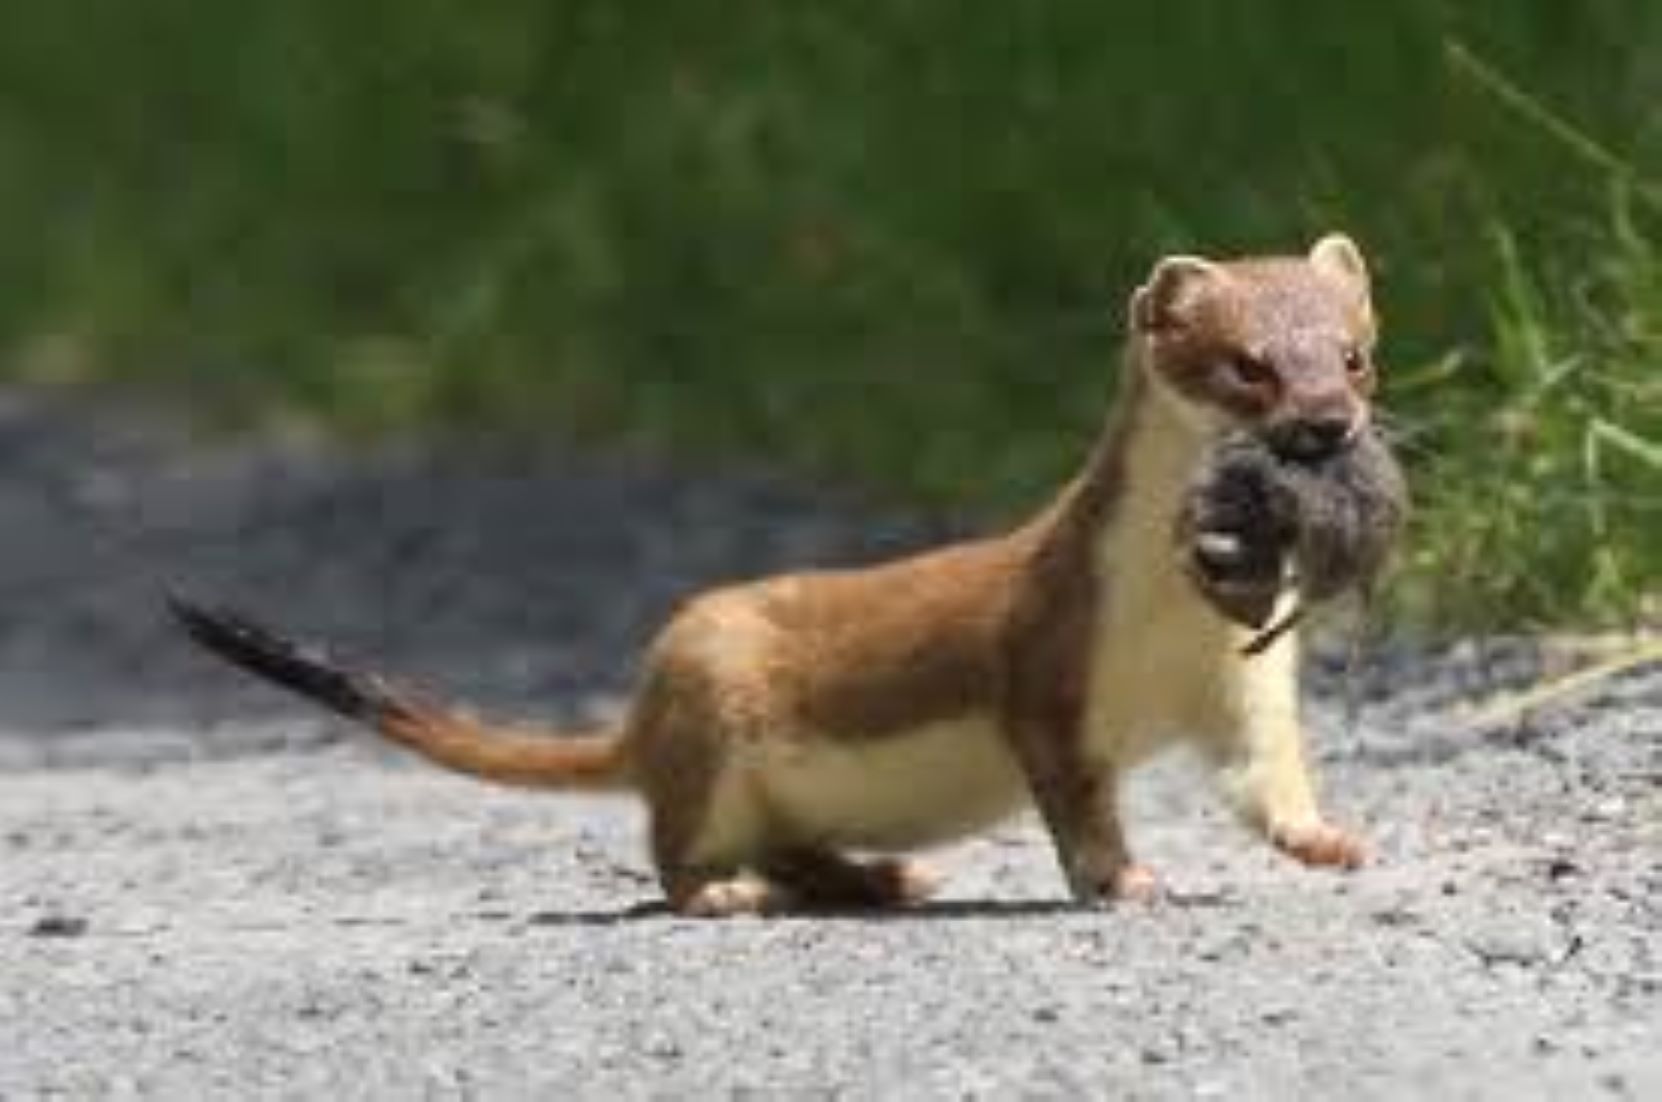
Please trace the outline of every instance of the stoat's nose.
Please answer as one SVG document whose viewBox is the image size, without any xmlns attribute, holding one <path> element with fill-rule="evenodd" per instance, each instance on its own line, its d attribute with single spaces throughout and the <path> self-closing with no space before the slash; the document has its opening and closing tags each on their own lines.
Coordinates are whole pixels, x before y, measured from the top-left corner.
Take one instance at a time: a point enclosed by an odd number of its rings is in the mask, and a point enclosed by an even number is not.
<svg viewBox="0 0 1662 1102">
<path fill-rule="evenodd" d="M 1353 442 L 1355 425 L 1350 418 L 1338 415 L 1324 415 L 1291 420 L 1275 427 L 1266 435 L 1270 448 L 1280 457 L 1293 462 L 1312 463 L 1323 461 L 1337 454 Z"/>
</svg>

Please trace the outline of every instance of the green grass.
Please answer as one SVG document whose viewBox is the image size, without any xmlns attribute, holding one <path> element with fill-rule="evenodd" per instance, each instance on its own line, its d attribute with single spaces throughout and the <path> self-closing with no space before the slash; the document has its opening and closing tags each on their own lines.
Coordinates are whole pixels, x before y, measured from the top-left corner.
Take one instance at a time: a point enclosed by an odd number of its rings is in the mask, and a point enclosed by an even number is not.
<svg viewBox="0 0 1662 1102">
<path fill-rule="evenodd" d="M 1374 263 L 1387 326 L 1388 400 L 1405 435 L 1419 506 L 1396 607 L 1405 620 L 1455 629 L 1653 621 L 1662 580 L 1662 115 L 1662 7 L 1649 0 L 1320 5 L 1304 0 L 1154 5 L 1085 0 L 969 5 L 933 0 L 842 4 L 391 3 L 249 5 L 82 0 L 13 12 L 0 47 L 0 332 L 13 376 L 157 382 L 230 414 L 319 418 L 350 433 L 507 426 L 685 454 L 756 457 L 917 498 L 1012 512 L 1037 499 L 1077 461 L 1109 394 L 1124 297 L 1160 252 L 1290 250 L 1337 226 L 1361 239 Z"/>
</svg>

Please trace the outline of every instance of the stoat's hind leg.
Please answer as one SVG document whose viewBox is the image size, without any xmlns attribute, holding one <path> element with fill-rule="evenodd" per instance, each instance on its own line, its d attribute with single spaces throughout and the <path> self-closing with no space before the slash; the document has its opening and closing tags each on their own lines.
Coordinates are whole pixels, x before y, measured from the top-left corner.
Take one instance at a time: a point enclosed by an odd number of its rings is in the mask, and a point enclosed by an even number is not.
<svg viewBox="0 0 1662 1102">
<path fill-rule="evenodd" d="M 764 875 L 797 906 L 807 909 L 870 909 L 916 905 L 929 897 L 939 887 L 935 874 L 917 862 L 893 856 L 861 862 L 820 847 L 795 847 L 773 854 L 761 864 Z"/>
<path fill-rule="evenodd" d="M 671 909 L 687 916 L 714 917 L 777 912 L 789 902 L 766 878 L 747 872 L 767 846 L 767 816 L 745 771 L 729 764 L 720 717 L 692 709 L 638 709 L 632 734 L 638 751 L 637 784 L 648 808 L 652 857 L 662 889 Z"/>
<path fill-rule="evenodd" d="M 760 839 L 733 834 L 733 823 L 742 817 L 729 808 L 706 806 L 703 815 L 690 814 L 687 806 L 673 803 L 651 807 L 653 856 L 661 885 L 671 909 L 681 914 L 699 917 L 725 917 L 746 914 L 774 913 L 792 908 L 795 899 L 762 870 L 753 870 L 751 856 L 761 850 Z M 712 841 L 730 843 L 712 846 Z"/>
</svg>

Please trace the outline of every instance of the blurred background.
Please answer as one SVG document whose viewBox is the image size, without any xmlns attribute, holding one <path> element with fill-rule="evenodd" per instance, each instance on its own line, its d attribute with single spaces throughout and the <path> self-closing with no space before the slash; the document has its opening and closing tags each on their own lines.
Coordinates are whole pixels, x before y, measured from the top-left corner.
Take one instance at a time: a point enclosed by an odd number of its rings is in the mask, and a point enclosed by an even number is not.
<svg viewBox="0 0 1662 1102">
<path fill-rule="evenodd" d="M 971 5 L 928 0 L 835 4 L 370 0 L 241 5 L 203 0 L 7 2 L 0 50 L 0 371 L 37 386 L 143 388 L 226 425 L 308 423 L 353 440 L 403 434 L 511 433 L 649 455 L 746 462 L 869 489 L 895 502 L 1007 517 L 1039 500 L 1077 463 L 1110 395 L 1123 300 L 1160 252 L 1296 251 L 1335 227 L 1355 235 L 1371 258 L 1386 325 L 1387 394 L 1413 471 L 1420 511 L 1393 609 L 1404 622 L 1462 631 L 1655 623 L 1662 578 L 1662 9 L 1654 0 L 1193 4 L 1060 0 Z"/>
</svg>

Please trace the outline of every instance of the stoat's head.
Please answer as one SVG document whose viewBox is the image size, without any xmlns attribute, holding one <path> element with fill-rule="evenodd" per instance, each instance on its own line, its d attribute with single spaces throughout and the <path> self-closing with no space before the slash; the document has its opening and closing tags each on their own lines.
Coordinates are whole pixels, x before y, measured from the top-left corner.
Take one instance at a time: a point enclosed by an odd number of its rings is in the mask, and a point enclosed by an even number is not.
<svg viewBox="0 0 1662 1102">
<path fill-rule="evenodd" d="M 1140 355 L 1134 357 L 1164 396 L 1177 404 L 1188 423 L 1217 432 L 1244 428 L 1262 436 L 1278 454 L 1291 459 L 1319 460 L 1346 448 L 1367 425 L 1376 376 L 1372 353 L 1377 335 L 1366 264 L 1351 239 L 1335 233 L 1319 240 L 1304 257 L 1275 257 L 1216 262 L 1188 255 L 1162 259 L 1130 301 L 1130 327 Z"/>
</svg>

